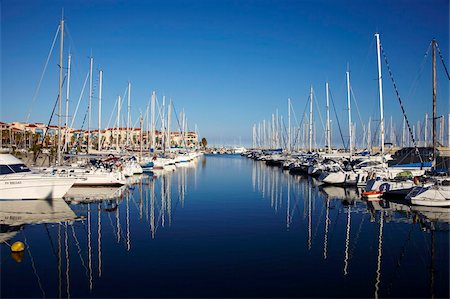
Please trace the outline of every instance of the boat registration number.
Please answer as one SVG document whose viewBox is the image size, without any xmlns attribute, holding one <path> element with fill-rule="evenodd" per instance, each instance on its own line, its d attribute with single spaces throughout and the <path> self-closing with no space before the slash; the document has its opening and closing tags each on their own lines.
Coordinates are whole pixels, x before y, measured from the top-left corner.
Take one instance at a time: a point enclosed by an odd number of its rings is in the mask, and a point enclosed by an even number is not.
<svg viewBox="0 0 450 299">
<path fill-rule="evenodd" d="M 22 184 L 22 182 L 20 181 L 9 181 L 5 182 L 6 185 L 10 184 L 11 185 Z"/>
</svg>

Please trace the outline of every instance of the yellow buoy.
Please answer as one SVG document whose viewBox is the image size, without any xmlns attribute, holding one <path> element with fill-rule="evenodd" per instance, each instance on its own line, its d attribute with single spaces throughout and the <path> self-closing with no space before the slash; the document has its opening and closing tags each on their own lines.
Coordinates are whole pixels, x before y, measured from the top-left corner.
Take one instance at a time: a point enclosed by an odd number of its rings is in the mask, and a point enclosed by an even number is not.
<svg viewBox="0 0 450 299">
<path fill-rule="evenodd" d="M 24 243 L 23 243 L 19 241 L 15 242 L 11 245 L 11 251 L 14 252 L 20 252 L 24 251 L 25 247 Z"/>
</svg>

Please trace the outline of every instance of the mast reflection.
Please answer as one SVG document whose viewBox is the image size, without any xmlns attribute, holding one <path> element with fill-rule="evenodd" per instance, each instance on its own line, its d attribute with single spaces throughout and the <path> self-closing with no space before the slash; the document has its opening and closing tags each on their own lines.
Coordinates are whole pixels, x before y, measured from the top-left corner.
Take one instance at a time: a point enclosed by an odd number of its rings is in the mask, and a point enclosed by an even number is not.
<svg viewBox="0 0 450 299">
<path fill-rule="evenodd" d="M 449 231 L 450 223 L 450 209 L 418 206 L 412 206 L 407 202 L 383 200 L 377 201 L 366 201 L 361 198 L 361 190 L 357 188 L 349 188 L 321 185 L 313 178 L 306 176 L 288 174 L 276 167 L 269 166 L 260 161 L 254 161 L 251 167 L 251 182 L 253 190 L 259 193 L 261 197 L 275 214 L 282 212 L 285 220 L 285 229 L 303 238 L 307 242 L 305 247 L 307 254 L 315 255 L 314 241 L 317 236 L 323 234 L 322 239 L 321 253 L 323 260 L 334 262 L 336 256 L 342 257 L 343 265 L 342 277 L 348 277 L 362 265 L 355 265 L 355 270 L 352 269 L 351 262 L 355 254 L 360 258 L 362 247 L 365 255 L 369 255 L 375 260 L 373 282 L 373 295 L 376 299 L 392 292 L 393 280 L 398 273 L 406 246 L 413 246 L 411 242 L 405 242 L 394 266 L 395 272 L 393 277 L 385 286 L 382 281 L 388 278 L 383 269 L 391 266 L 388 261 L 393 250 L 385 251 L 383 247 L 383 236 L 387 233 L 394 233 L 395 227 L 387 227 L 391 224 L 397 224 L 410 225 L 409 233 L 406 234 L 406 241 L 410 239 L 412 231 L 416 230 L 418 222 L 424 233 L 428 232 L 431 245 L 427 245 L 430 249 L 429 273 L 430 281 L 430 298 L 435 295 L 434 291 L 436 283 L 435 242 L 435 234 L 440 231 Z M 367 233 L 370 228 L 377 230 L 376 234 Z M 402 235 L 401 231 L 395 231 L 395 235 Z M 376 246 L 372 246 L 368 242 L 373 241 Z M 370 259 L 367 259 L 368 267 L 370 267 Z M 358 242 L 363 238 L 365 242 Z"/>
</svg>

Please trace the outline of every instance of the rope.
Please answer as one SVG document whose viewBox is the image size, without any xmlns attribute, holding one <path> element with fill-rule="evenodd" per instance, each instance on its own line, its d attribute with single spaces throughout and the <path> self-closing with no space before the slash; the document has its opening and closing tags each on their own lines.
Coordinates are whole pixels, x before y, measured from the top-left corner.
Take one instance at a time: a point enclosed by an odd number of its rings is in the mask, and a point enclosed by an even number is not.
<svg viewBox="0 0 450 299">
<path fill-rule="evenodd" d="M 88 72 L 85 79 L 82 90 L 81 91 L 77 104 L 75 111 L 73 115 L 72 120 L 70 126 L 70 128 L 72 128 L 75 120 L 75 118 L 77 114 L 80 103 L 83 96 L 87 81 L 87 80 L 89 76 L 89 72 Z M 68 144 L 70 140 L 66 140 L 64 145 L 63 150 L 64 151 L 68 148 Z"/>
<path fill-rule="evenodd" d="M 382 54 L 387 66 L 390 78 L 393 84 L 394 89 L 401 108 L 408 130 L 416 152 L 417 155 L 418 154 L 421 164 L 423 161 L 419 151 L 417 147 L 417 144 L 415 140 L 414 135 L 411 128 L 401 99 L 394 79 L 393 76 L 390 66 L 388 62 L 386 54 L 382 46 L 381 48 Z"/>
<path fill-rule="evenodd" d="M 342 132 L 339 120 L 335 106 L 331 91 L 329 91 L 330 95 L 331 103 L 332 101 L 333 108 L 336 118 L 337 123 L 338 125 L 339 131 L 344 148 L 347 149 L 347 147 L 346 147 L 344 138 Z"/>
<path fill-rule="evenodd" d="M 413 83 L 407 95 L 407 98 L 411 98 L 417 88 L 419 80 L 421 77 L 423 73 L 424 68 L 427 61 L 427 58 L 429 54 L 431 48 L 431 44 L 433 43 L 430 42 L 425 53 L 419 68 L 417 74 L 417 75 L 414 79 Z"/>
<path fill-rule="evenodd" d="M 178 118 L 178 115 L 176 111 L 175 105 L 172 102 L 172 106 L 177 122 L 177 123 L 179 127 L 179 131 L 186 149 L 187 149 L 186 141 L 185 140 L 184 136 L 185 132 L 181 131 L 185 128 L 181 128 L 181 126 L 180 122 Z"/>
<path fill-rule="evenodd" d="M 351 95 L 353 96 L 353 101 L 355 105 L 357 112 L 359 120 L 363 129 L 363 143 L 365 143 L 365 126 L 362 120 L 359 108 L 354 93 L 352 86 L 350 86 Z"/>
<path fill-rule="evenodd" d="M 60 30 L 60 27 L 59 24 L 55 35 L 53 41 L 51 48 L 47 57 L 47 59 L 42 73 L 37 87 L 31 103 L 27 117 L 25 122 L 28 123 L 32 108 L 33 105 L 36 99 L 40 89 L 42 81 L 46 71 L 51 55 L 52 54 L 55 43 Z"/>
<path fill-rule="evenodd" d="M 42 144 L 42 145 L 43 146 L 39 147 L 38 152 L 35 156 L 34 161 L 35 164 L 36 162 L 38 157 L 41 152 L 42 149 L 45 141 L 45 139 L 48 133 L 50 124 L 51 122 L 56 109 L 57 103 L 58 105 L 59 93 L 58 95 L 55 102 L 51 115 L 49 121 L 47 125 L 47 128 L 43 137 Z M 62 84 L 63 86 L 66 78 L 67 77 L 64 77 L 63 80 Z"/>
<path fill-rule="evenodd" d="M 446 66 L 442 55 L 439 47 L 436 41 L 436 47 L 438 50 L 439 55 L 441 59 L 442 64 L 444 68 L 448 78 L 450 81 L 450 76 L 448 70 Z"/>
</svg>

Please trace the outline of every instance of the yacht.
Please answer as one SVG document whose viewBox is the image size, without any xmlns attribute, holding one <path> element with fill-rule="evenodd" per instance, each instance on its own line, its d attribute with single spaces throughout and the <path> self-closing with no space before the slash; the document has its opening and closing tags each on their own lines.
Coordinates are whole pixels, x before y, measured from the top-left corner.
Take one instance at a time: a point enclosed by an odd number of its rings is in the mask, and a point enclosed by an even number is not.
<svg viewBox="0 0 450 299">
<path fill-rule="evenodd" d="M 24 162 L 10 154 L 0 154 L 0 199 L 4 200 L 29 199 L 39 199 L 62 198 L 75 182 L 75 178 L 51 173 L 36 173 L 31 171 L 24 163 Z"/>
</svg>

